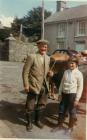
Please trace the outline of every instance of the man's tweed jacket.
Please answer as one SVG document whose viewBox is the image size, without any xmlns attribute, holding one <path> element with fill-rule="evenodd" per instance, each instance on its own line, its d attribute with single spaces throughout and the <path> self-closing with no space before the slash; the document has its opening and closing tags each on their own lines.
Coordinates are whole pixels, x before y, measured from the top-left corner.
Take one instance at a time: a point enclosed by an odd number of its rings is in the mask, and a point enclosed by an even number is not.
<svg viewBox="0 0 87 140">
<path fill-rule="evenodd" d="M 43 81 L 44 79 L 47 87 L 47 89 L 49 89 L 48 78 L 47 74 L 49 70 L 50 58 L 50 57 L 45 54 L 44 57 L 44 64 L 42 64 L 40 58 L 40 54 L 38 53 L 34 54 L 31 54 L 29 55 L 23 68 L 23 72 L 22 74 L 23 78 L 23 82 L 24 86 L 29 86 L 29 91 L 32 91 L 36 93 L 37 94 L 39 94 L 42 86 L 43 85 Z"/>
</svg>

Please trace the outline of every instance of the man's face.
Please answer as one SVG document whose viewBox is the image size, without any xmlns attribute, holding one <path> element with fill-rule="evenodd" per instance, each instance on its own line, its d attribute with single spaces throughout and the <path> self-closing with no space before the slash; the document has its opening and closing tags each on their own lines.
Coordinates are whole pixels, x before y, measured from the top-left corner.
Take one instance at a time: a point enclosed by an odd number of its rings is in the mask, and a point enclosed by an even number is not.
<svg viewBox="0 0 87 140">
<path fill-rule="evenodd" d="M 70 70 L 74 70 L 77 66 L 78 65 L 74 62 L 69 62 L 69 68 Z"/>
<path fill-rule="evenodd" d="M 46 53 L 47 49 L 47 47 L 48 45 L 44 43 L 39 43 L 38 46 L 39 51 L 41 55 L 44 55 Z"/>
</svg>

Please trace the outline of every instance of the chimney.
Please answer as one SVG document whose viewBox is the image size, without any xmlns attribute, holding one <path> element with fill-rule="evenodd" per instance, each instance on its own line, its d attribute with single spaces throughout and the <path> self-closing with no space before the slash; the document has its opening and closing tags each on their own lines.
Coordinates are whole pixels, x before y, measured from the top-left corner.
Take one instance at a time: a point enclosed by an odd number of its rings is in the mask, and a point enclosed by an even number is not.
<svg viewBox="0 0 87 140">
<path fill-rule="evenodd" d="M 56 4 L 56 11 L 58 12 L 63 11 L 66 7 L 66 2 L 64 1 L 57 1 Z"/>
</svg>

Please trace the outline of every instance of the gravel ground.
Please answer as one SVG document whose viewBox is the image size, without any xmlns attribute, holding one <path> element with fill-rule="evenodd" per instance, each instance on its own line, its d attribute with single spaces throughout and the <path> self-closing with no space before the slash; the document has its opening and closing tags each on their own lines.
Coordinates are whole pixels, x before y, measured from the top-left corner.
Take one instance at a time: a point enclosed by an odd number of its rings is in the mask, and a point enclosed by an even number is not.
<svg viewBox="0 0 87 140">
<path fill-rule="evenodd" d="M 62 139 L 71 140 L 86 140 L 86 104 L 85 102 L 81 102 L 79 105 L 79 108 L 77 114 L 78 119 L 76 127 L 72 134 L 67 133 L 66 129 L 63 130 L 56 130 L 55 132 L 53 131 L 57 123 L 57 113 L 58 105 L 57 101 L 49 99 L 48 98 L 48 103 L 46 111 L 45 125 L 43 129 L 41 129 L 37 128 L 33 123 L 33 129 L 31 132 L 27 132 L 25 128 L 26 121 L 25 116 L 25 105 L 26 95 L 23 91 L 23 87 L 21 73 L 22 73 L 23 63 L 11 62 L 5 62 L 1 61 L 0 64 L 0 138 L 24 138 L 41 139 L 59 139 L 64 140 Z M 64 126 L 66 128 L 68 127 L 68 117 L 65 121 Z"/>
</svg>

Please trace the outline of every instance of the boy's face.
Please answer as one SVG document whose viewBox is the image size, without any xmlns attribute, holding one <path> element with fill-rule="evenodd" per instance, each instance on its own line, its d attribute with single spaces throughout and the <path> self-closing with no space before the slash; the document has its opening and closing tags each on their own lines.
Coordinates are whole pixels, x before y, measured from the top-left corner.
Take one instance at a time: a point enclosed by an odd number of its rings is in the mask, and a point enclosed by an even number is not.
<svg viewBox="0 0 87 140">
<path fill-rule="evenodd" d="M 39 51 L 41 55 L 44 55 L 46 53 L 48 45 L 44 43 L 39 43 L 38 46 Z"/>
<path fill-rule="evenodd" d="M 69 68 L 70 70 L 74 70 L 77 66 L 76 62 L 69 62 Z"/>
</svg>

